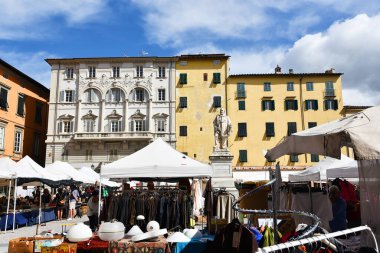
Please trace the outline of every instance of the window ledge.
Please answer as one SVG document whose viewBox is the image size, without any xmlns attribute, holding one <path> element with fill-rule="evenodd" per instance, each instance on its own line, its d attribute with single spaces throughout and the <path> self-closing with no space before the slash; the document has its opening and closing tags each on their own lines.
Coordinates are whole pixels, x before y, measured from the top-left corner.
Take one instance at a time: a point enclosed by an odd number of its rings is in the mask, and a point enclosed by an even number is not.
<svg viewBox="0 0 380 253">
<path fill-rule="evenodd" d="M 132 78 L 137 79 L 144 79 L 145 77 L 146 76 L 142 76 L 140 77 L 136 76 Z"/>
<path fill-rule="evenodd" d="M 23 115 L 16 113 L 16 116 L 20 117 L 25 118 L 25 117 L 24 113 Z"/>
<path fill-rule="evenodd" d="M 167 77 L 156 77 L 156 79 L 167 79 Z"/>
<path fill-rule="evenodd" d="M 63 80 L 67 81 L 70 80 L 74 80 L 74 78 L 64 78 Z"/>
</svg>

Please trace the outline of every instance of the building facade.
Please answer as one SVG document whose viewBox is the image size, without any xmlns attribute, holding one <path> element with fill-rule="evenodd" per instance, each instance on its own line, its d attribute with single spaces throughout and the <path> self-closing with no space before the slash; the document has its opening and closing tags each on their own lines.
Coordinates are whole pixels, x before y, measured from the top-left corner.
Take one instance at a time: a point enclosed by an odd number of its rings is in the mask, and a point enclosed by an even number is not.
<svg viewBox="0 0 380 253">
<path fill-rule="evenodd" d="M 85 58 L 63 59 L 49 59 L 45 60 L 51 65 L 51 93 L 49 107 L 49 125 L 47 137 L 46 164 L 59 160 L 68 161 L 76 167 L 89 166 L 97 166 L 117 160 L 144 147 L 155 138 L 160 137 L 174 146 L 176 140 L 175 131 L 175 57 L 121 57 L 119 58 Z"/>
<path fill-rule="evenodd" d="M 47 129 L 47 115 L 48 109 L 49 89 L 6 62 L 0 59 L 0 157 L 9 157 L 16 161 L 27 155 L 29 156 L 42 166 L 45 164 L 45 140 Z"/>
</svg>

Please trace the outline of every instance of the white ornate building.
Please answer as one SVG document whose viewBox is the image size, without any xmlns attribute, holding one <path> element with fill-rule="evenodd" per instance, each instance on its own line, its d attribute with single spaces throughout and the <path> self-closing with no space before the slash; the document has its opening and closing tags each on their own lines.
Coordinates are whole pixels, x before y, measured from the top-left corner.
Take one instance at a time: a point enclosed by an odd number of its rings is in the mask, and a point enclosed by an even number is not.
<svg viewBox="0 0 380 253">
<path fill-rule="evenodd" d="M 68 161 L 77 167 L 94 165 L 96 167 L 103 163 L 108 163 L 130 154 L 140 149 L 159 136 L 174 146 L 175 142 L 175 69 L 176 57 L 116 57 L 114 58 L 83 58 L 61 59 L 46 59 L 51 67 L 51 77 L 49 111 L 49 119 L 47 141 L 46 165 L 58 160 Z"/>
</svg>

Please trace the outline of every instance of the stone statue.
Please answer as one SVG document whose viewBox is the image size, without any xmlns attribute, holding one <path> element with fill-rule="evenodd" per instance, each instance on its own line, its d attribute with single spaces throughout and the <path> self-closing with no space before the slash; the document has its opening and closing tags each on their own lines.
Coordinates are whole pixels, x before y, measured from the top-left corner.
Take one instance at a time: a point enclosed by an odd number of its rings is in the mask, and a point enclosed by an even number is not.
<svg viewBox="0 0 380 253">
<path fill-rule="evenodd" d="M 220 114 L 216 116 L 213 122 L 214 130 L 215 141 L 214 150 L 220 150 L 218 149 L 227 150 L 227 139 L 230 134 L 231 134 L 232 130 L 232 126 L 230 118 L 226 115 L 224 108 L 220 108 Z"/>
</svg>

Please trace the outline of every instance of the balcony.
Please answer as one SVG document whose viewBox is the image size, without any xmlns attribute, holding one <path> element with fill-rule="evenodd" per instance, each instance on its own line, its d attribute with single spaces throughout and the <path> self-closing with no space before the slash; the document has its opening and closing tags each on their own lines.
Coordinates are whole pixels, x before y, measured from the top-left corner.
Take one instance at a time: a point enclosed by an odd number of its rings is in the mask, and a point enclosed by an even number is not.
<svg viewBox="0 0 380 253">
<path fill-rule="evenodd" d="M 149 140 L 155 137 L 156 134 L 146 131 L 143 131 L 139 132 L 113 132 L 95 133 L 91 132 L 81 133 L 75 133 L 73 137 L 74 140 L 80 141 L 101 140 L 107 141 L 110 140 Z"/>
<path fill-rule="evenodd" d="M 239 98 L 246 98 L 246 91 L 244 90 L 240 90 L 242 91 L 237 91 L 236 93 L 236 97 Z"/>
<path fill-rule="evenodd" d="M 325 89 L 324 93 L 324 97 L 335 97 L 335 89 Z"/>
</svg>

